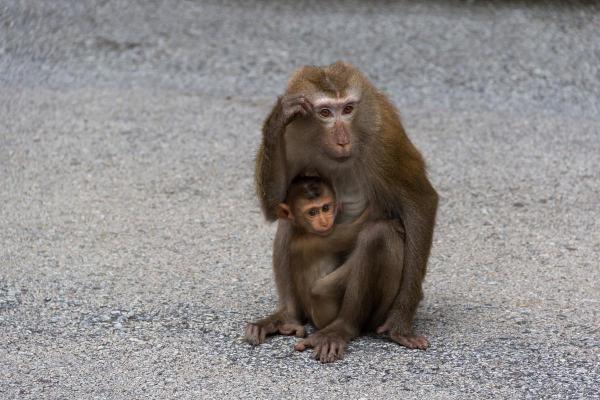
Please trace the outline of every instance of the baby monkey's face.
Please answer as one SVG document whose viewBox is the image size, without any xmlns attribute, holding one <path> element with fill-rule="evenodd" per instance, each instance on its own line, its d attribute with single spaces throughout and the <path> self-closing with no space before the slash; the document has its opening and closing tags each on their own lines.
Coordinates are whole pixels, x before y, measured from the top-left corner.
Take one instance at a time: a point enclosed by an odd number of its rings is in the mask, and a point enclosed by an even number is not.
<svg viewBox="0 0 600 400">
<path fill-rule="evenodd" d="M 299 211 L 298 219 L 301 220 L 306 230 L 315 234 L 323 236 L 327 235 L 332 231 L 336 214 L 336 201 L 334 197 L 331 193 L 325 192 L 324 195 L 316 199 L 310 200 L 302 200 L 299 202 L 297 210 Z"/>
</svg>

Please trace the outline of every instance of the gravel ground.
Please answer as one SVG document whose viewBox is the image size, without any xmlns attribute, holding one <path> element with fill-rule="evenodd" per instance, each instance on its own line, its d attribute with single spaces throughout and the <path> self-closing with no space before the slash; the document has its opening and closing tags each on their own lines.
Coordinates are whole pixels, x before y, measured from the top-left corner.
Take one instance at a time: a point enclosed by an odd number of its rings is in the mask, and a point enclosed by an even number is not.
<svg viewBox="0 0 600 400">
<path fill-rule="evenodd" d="M 600 51 L 598 6 L 534 2 L 316 2 L 66 1 L 4 0 L 0 2 L 0 398 L 4 399 L 393 398 L 451 399 L 456 398 L 597 398 L 600 378 Z M 253 192 L 253 159 L 260 137 L 260 124 L 291 70 L 303 64 L 327 64 L 341 58 L 356 64 L 400 107 L 407 130 L 428 161 L 430 177 L 441 195 L 439 218 L 425 286 L 426 297 L 419 310 L 415 325 L 433 344 L 426 352 L 410 351 L 373 335 L 353 341 L 344 360 L 327 366 L 313 361 L 308 353 L 293 353 L 293 338 L 278 337 L 255 349 L 241 341 L 244 322 L 267 314 L 277 302 L 270 268 L 270 249 L 275 227 L 264 222 Z"/>
</svg>

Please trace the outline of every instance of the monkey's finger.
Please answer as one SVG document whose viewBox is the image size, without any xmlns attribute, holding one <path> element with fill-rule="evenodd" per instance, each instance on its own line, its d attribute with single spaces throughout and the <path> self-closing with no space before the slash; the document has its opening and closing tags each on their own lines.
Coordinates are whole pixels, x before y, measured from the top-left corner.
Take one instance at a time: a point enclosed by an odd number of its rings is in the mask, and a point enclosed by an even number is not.
<svg viewBox="0 0 600 400">
<path fill-rule="evenodd" d="M 253 340 L 255 345 L 258 345 L 264 342 L 264 340 L 261 340 L 261 328 L 258 326 L 253 326 L 252 333 Z"/>
<path fill-rule="evenodd" d="M 294 349 L 297 351 L 303 351 L 307 348 L 313 347 L 312 344 L 309 339 L 304 339 L 300 341 L 294 346 Z"/>
<path fill-rule="evenodd" d="M 249 324 L 246 328 L 246 339 L 250 344 L 254 345 L 258 345 L 264 342 L 266 337 L 266 333 L 265 329 L 264 329 L 259 326 L 253 324 Z"/>
<path fill-rule="evenodd" d="M 284 108 L 292 108 L 296 106 L 300 106 L 303 101 L 304 103 L 304 97 L 302 96 L 297 96 L 293 97 L 287 97 L 282 100 L 282 104 Z"/>
<path fill-rule="evenodd" d="M 345 354 L 345 344 L 343 344 L 339 346 L 337 354 L 337 359 L 343 359 Z"/>
<path fill-rule="evenodd" d="M 284 99 L 284 107 L 288 109 L 294 109 L 294 114 L 299 113 L 303 115 L 306 115 L 312 112 L 313 108 L 312 104 L 302 95 L 298 96 Z"/>
<path fill-rule="evenodd" d="M 328 356 L 330 348 L 330 344 L 326 342 L 326 343 L 323 344 L 320 350 L 320 356 L 319 358 L 322 363 L 328 362 Z"/>
<path fill-rule="evenodd" d="M 297 337 L 304 337 L 304 328 L 302 325 L 296 324 L 283 324 L 283 325 L 279 327 L 279 333 L 283 334 L 284 335 L 294 335 Z"/>
<path fill-rule="evenodd" d="M 267 334 L 266 330 L 264 329 L 259 328 L 259 343 L 264 343 L 266 338 L 266 334 Z"/>
<path fill-rule="evenodd" d="M 379 334 L 384 334 L 390 331 L 392 329 L 386 321 L 385 323 L 377 328 L 376 332 Z"/>
<path fill-rule="evenodd" d="M 285 335 L 290 335 L 294 333 L 295 332 L 295 328 L 293 326 L 287 325 L 282 325 L 278 330 L 280 334 Z"/>
<path fill-rule="evenodd" d="M 330 347 L 329 352 L 328 351 L 326 362 L 334 362 L 338 357 L 338 353 L 341 346 L 335 342 L 333 342 Z"/>
<path fill-rule="evenodd" d="M 283 325 L 279 330 L 280 333 L 286 335 L 294 335 L 297 337 L 301 338 L 305 337 L 305 334 L 304 327 L 300 326 L 289 326 Z"/>
<path fill-rule="evenodd" d="M 245 329 L 245 338 L 250 344 L 254 345 L 258 344 L 256 342 L 256 338 L 253 331 L 253 325 L 249 324 L 248 324 Z"/>
<path fill-rule="evenodd" d="M 297 105 L 284 112 L 284 120 L 285 124 L 286 124 L 290 123 L 298 114 L 306 115 L 304 111 L 300 105 Z"/>
<path fill-rule="evenodd" d="M 412 336 L 414 335 L 408 336 L 402 335 L 398 333 L 392 333 L 390 336 L 391 339 L 401 345 L 410 349 L 416 349 L 425 350 L 429 347 L 429 343 L 425 337 L 421 336 Z"/>
<path fill-rule="evenodd" d="M 314 351 L 312 357 L 314 359 L 318 361 L 320 361 L 321 350 L 321 346 L 319 345 L 317 345 L 314 349 Z"/>
<path fill-rule="evenodd" d="M 300 115 L 304 116 L 308 113 L 307 112 L 303 107 L 302 104 L 297 104 L 292 108 L 293 114 L 291 115 L 296 115 L 300 114 Z"/>
<path fill-rule="evenodd" d="M 305 115 L 312 112 L 313 108 L 312 104 L 305 98 L 302 98 L 302 100 L 300 103 Z"/>
</svg>

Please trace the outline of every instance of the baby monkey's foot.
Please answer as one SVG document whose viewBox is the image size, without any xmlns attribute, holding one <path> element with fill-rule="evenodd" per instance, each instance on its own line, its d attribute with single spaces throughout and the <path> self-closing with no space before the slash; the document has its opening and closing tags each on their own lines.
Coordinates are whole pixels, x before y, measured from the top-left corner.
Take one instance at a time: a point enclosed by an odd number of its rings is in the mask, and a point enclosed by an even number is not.
<svg viewBox="0 0 600 400">
<path fill-rule="evenodd" d="M 289 323 L 285 323 L 281 325 L 278 329 L 279 333 L 283 335 L 295 335 L 296 337 L 303 338 L 306 336 L 305 330 L 304 326 L 298 323 L 291 322 Z"/>
<path fill-rule="evenodd" d="M 245 338 L 251 345 L 258 345 L 264 343 L 268 335 L 279 333 L 283 335 L 294 335 L 298 337 L 304 337 L 305 333 L 304 326 L 295 320 L 283 321 L 267 317 L 266 319 L 247 324 L 245 330 Z"/>
</svg>

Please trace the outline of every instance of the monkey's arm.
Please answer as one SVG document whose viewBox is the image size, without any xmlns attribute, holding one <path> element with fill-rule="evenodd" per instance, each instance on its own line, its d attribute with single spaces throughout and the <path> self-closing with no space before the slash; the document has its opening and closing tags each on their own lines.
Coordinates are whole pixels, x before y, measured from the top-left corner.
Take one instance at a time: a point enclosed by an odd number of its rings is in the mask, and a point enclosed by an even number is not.
<svg viewBox="0 0 600 400">
<path fill-rule="evenodd" d="M 311 109 L 310 103 L 302 96 L 292 97 L 283 96 L 278 99 L 271 112 L 263 124 L 263 133 L 262 142 L 256 157 L 255 177 L 256 189 L 266 220 L 273 221 L 277 218 L 276 211 L 277 205 L 285 200 L 286 192 L 290 182 L 298 171 L 291 171 L 286 155 L 284 135 L 287 126 L 297 115 L 306 115 Z"/>
<path fill-rule="evenodd" d="M 261 145 L 256 158 L 256 169 L 255 174 L 257 195 L 258 195 L 265 217 L 270 221 L 276 220 L 276 206 L 285 199 L 288 181 L 286 166 L 285 144 L 283 136 L 285 130 L 285 126 L 282 121 L 282 110 L 281 99 L 279 99 L 263 125 L 263 136 Z"/>
</svg>

